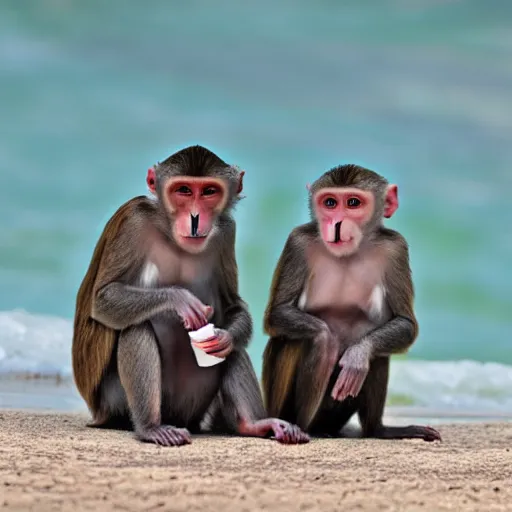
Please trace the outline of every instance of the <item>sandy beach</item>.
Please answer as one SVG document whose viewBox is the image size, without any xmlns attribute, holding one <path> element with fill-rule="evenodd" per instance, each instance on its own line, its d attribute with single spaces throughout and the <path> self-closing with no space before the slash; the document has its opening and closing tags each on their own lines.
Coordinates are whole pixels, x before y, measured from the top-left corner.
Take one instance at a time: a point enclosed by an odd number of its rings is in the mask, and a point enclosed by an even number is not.
<svg viewBox="0 0 512 512">
<path fill-rule="evenodd" d="M 282 446 L 269 440 L 200 436 L 191 445 L 179 448 L 163 448 L 136 442 L 129 432 L 108 431 L 85 428 L 86 415 L 2 410 L 0 414 L 0 510 L 70 511 L 151 510 L 207 511 L 300 510 L 405 510 L 410 511 L 453 510 L 476 511 L 512 510 L 512 423 L 439 425 L 444 442 L 432 444 L 419 441 L 386 441 L 353 439 L 315 440 L 304 446 Z"/>
</svg>

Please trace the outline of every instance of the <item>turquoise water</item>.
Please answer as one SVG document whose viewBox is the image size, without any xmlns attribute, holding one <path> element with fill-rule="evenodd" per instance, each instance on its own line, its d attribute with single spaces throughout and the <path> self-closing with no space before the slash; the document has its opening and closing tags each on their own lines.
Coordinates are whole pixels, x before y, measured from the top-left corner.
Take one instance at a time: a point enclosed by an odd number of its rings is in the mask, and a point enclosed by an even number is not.
<svg viewBox="0 0 512 512">
<path fill-rule="evenodd" d="M 273 269 L 291 227 L 307 220 L 306 184 L 338 163 L 354 162 L 371 167 L 399 185 L 400 209 L 388 225 L 403 232 L 410 244 L 421 333 L 408 358 L 437 361 L 477 360 L 511 364 L 512 302 L 512 240 L 510 196 L 512 176 L 512 4 L 507 1 L 357 1 L 207 2 L 146 2 L 46 0 L 34 1 L 3 0 L 0 6 L 0 305 L 4 328 L 0 335 L 0 357 L 21 371 L 32 342 L 38 347 L 42 330 L 54 335 L 60 318 L 72 319 L 75 295 L 103 225 L 116 208 L 129 197 L 145 192 L 146 167 L 187 145 L 199 143 L 246 170 L 245 199 L 236 210 L 241 292 L 249 303 L 257 327 L 250 351 L 258 371 L 265 339 L 260 325 Z M 40 360 L 50 361 L 54 342 L 68 353 L 68 325 L 47 343 Z M 58 317 L 50 327 L 31 314 Z M 27 320 L 16 324 L 15 309 L 28 311 Z M 506 366 L 506 385 L 512 375 Z"/>
</svg>

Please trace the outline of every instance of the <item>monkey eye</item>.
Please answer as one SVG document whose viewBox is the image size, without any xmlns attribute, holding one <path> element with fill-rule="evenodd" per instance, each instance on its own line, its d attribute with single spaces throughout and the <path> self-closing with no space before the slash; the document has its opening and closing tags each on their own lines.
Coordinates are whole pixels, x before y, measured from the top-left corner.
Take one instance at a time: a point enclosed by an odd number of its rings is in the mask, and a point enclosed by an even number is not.
<svg viewBox="0 0 512 512">
<path fill-rule="evenodd" d="M 334 208 L 336 207 L 338 203 L 337 202 L 334 198 L 330 197 L 327 197 L 323 202 L 324 206 L 330 209 Z"/>
<path fill-rule="evenodd" d="M 212 186 L 208 186 L 203 189 L 202 195 L 205 196 L 210 196 L 216 194 L 218 191 L 217 187 Z"/>
<path fill-rule="evenodd" d="M 185 195 L 191 195 L 192 193 L 191 189 L 188 187 L 184 185 L 183 185 L 176 189 L 176 191 L 177 193 Z"/>
<path fill-rule="evenodd" d="M 349 198 L 347 202 L 347 206 L 350 208 L 356 208 L 360 206 L 361 205 L 361 201 L 357 198 L 355 197 L 351 197 L 353 198 Z"/>
</svg>

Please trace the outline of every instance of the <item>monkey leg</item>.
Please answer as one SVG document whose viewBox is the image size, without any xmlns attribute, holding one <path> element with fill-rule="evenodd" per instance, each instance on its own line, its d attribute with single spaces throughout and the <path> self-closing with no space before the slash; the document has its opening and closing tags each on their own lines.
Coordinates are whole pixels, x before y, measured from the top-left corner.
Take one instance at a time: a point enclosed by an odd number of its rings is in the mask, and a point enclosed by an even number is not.
<svg viewBox="0 0 512 512">
<path fill-rule="evenodd" d="M 333 371 L 339 371 L 337 364 L 339 357 L 339 344 L 330 336 L 321 336 L 309 342 L 304 342 L 302 356 L 298 363 L 295 396 L 295 406 L 297 413 L 297 423 L 301 429 L 307 431 L 314 420 L 326 395 Z"/>
<path fill-rule="evenodd" d="M 295 444 L 308 442 L 309 438 L 300 428 L 285 421 L 275 418 L 267 418 L 257 377 L 249 357 L 245 350 L 233 351 L 225 362 L 225 366 L 221 384 L 221 393 L 224 418 L 231 430 L 243 436 L 264 437 L 272 436 L 279 442 L 285 444 Z"/>
<path fill-rule="evenodd" d="M 121 384 L 118 372 L 117 355 L 115 350 L 103 377 L 98 391 L 97 408 L 93 413 L 93 421 L 87 424 L 88 427 L 95 428 L 122 430 L 134 430 L 130 418 L 126 396 L 125 392 Z"/>
<path fill-rule="evenodd" d="M 383 425 L 382 420 L 387 393 L 389 374 L 389 368 L 390 362 L 389 357 L 380 357 L 375 359 L 371 362 L 369 372 L 360 394 L 358 398 L 360 399 L 359 417 L 362 429 L 363 436 L 384 439 L 422 439 L 426 441 L 442 440 L 439 432 L 432 428 L 427 426 L 423 426 L 411 425 L 403 427 L 387 426 Z"/>
<path fill-rule="evenodd" d="M 146 322 L 123 330 L 120 334 L 117 353 L 119 377 L 125 391 L 132 420 L 137 438 L 144 442 L 150 442 L 164 446 L 177 446 L 190 443 L 191 439 L 188 430 L 161 424 L 161 362 L 156 338 L 150 323 Z"/>
</svg>

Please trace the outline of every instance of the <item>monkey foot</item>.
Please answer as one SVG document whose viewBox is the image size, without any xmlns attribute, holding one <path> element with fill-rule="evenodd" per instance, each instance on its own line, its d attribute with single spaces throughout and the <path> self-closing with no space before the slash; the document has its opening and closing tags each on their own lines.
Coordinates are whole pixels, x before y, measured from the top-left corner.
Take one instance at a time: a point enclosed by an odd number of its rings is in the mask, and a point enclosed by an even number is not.
<svg viewBox="0 0 512 512">
<path fill-rule="evenodd" d="M 297 425 L 293 425 L 285 421 L 274 418 L 268 418 L 251 423 L 246 421 L 242 421 L 239 426 L 239 433 L 243 435 L 259 437 L 266 437 L 269 433 L 273 433 L 273 438 L 277 441 L 283 444 L 299 444 L 308 443 L 310 439 L 308 435 L 301 430 Z"/>
<path fill-rule="evenodd" d="M 428 426 L 423 426 L 412 425 L 404 427 L 390 427 L 384 426 L 379 429 L 372 437 L 383 439 L 422 439 L 427 442 L 440 441 L 442 440 L 439 432 L 433 428 Z"/>
<path fill-rule="evenodd" d="M 139 440 L 143 442 L 154 443 L 161 446 L 180 446 L 185 444 L 189 444 L 192 442 L 190 434 L 188 430 L 184 428 L 178 428 L 166 425 L 160 425 L 162 426 L 153 427 L 139 431 L 136 435 Z"/>
</svg>

